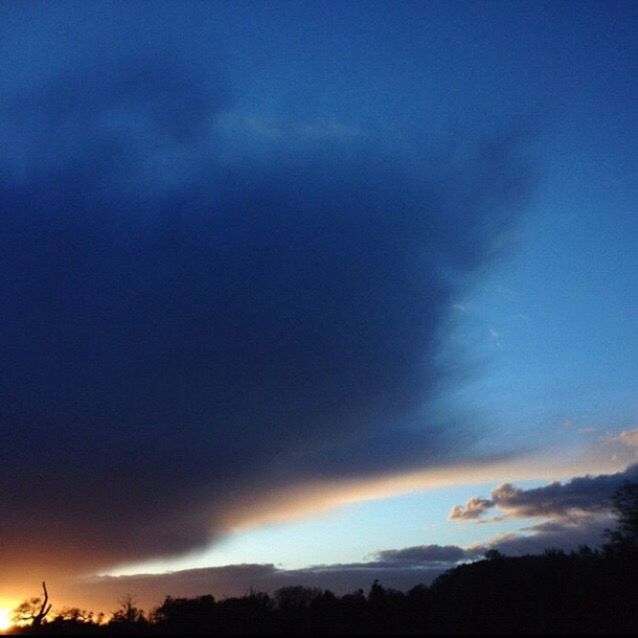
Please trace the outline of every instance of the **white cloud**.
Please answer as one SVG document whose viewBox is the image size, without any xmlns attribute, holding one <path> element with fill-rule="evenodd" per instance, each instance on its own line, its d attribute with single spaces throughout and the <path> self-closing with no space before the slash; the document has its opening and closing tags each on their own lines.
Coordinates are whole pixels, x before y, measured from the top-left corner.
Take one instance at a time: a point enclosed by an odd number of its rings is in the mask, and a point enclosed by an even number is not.
<svg viewBox="0 0 638 638">
<path fill-rule="evenodd" d="M 621 443 L 626 446 L 632 448 L 638 448 L 638 428 L 635 429 L 623 431 L 615 435 L 609 436 L 606 440 L 610 442 L 617 442 Z"/>
</svg>

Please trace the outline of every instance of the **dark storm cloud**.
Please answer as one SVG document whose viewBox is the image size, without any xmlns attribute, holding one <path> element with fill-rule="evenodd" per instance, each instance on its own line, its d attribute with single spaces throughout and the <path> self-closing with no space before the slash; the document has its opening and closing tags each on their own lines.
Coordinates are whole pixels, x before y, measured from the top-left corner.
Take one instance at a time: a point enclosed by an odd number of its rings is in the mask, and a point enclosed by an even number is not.
<svg viewBox="0 0 638 638">
<path fill-rule="evenodd" d="M 390 564 L 408 564 L 417 565 L 431 563 L 453 563 L 468 557 L 464 548 L 452 545 L 440 546 L 442 545 L 424 545 L 410 547 L 397 550 L 386 550 L 380 551 L 377 555 L 378 560 Z"/>
<path fill-rule="evenodd" d="M 55 79 L 34 77 L 33 86 L 5 103 L 2 131 L 5 140 L 0 225 L 0 340 L 1 358 L 0 535 L 3 566 L 64 565 L 71 556 L 85 568 L 186 550 L 204 544 L 220 527 L 223 516 L 240 498 L 302 480 L 368 475 L 459 460 L 458 437 L 469 451 L 477 433 L 455 426 L 453 417 L 427 409 L 444 388 L 445 371 L 436 363 L 450 302 L 493 256 L 496 241 L 527 193 L 530 178 L 515 134 L 457 143 L 454 153 L 424 148 L 420 156 L 387 151 L 379 140 L 336 135 L 289 138 L 255 154 L 218 125 L 233 104 L 219 76 L 159 50 L 155 54 L 68 67 Z"/>
<path fill-rule="evenodd" d="M 450 514 L 450 520 L 478 520 L 484 514 L 494 507 L 505 513 L 501 516 L 489 520 L 501 520 L 505 517 L 509 518 L 544 518 L 563 519 L 584 514 L 594 514 L 609 511 L 611 504 L 610 499 L 614 492 L 626 481 L 635 481 L 638 477 L 638 466 L 634 465 L 621 472 L 610 475 L 576 477 L 565 483 L 555 482 L 539 488 L 527 489 L 518 488 L 508 483 L 501 485 L 492 491 L 490 500 L 476 497 L 469 500 L 465 506 L 455 505 Z"/>
</svg>

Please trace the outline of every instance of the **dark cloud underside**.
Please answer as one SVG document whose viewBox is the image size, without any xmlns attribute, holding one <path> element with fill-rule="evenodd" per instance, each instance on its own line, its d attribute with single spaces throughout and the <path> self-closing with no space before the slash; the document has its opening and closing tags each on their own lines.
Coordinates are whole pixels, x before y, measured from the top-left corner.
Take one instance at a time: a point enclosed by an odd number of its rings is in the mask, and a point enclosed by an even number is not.
<svg viewBox="0 0 638 638">
<path fill-rule="evenodd" d="M 254 153 L 218 125 L 233 103 L 218 76 L 159 53 L 69 69 L 57 79 L 36 84 L 4 105 L 4 139 L 9 141 L 3 164 L 0 228 L 0 338 L 1 360 L 0 535 L 3 567 L 63 563 L 71 556 L 87 567 L 187 550 L 204 543 L 218 530 L 223 514 L 245 495 L 303 480 L 361 475 L 459 460 L 457 432 L 446 417 L 427 411 L 445 378 L 436 360 L 451 300 L 492 257 L 496 241 L 527 193 L 529 177 L 516 136 L 502 135 L 457 142 L 454 153 L 424 143 L 421 155 L 388 150 L 379 139 L 339 136 L 285 137 Z M 463 430 L 469 450 L 478 433 Z"/>
</svg>

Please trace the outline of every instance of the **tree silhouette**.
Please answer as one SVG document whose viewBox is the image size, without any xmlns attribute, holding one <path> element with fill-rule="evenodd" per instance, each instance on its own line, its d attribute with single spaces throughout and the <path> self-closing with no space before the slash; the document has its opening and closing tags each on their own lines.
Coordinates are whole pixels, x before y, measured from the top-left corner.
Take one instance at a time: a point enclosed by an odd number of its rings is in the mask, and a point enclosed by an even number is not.
<svg viewBox="0 0 638 638">
<path fill-rule="evenodd" d="M 56 615 L 55 620 L 69 623 L 82 624 L 88 624 L 93 622 L 95 615 L 93 611 L 89 611 L 76 607 L 63 607 Z M 101 619 L 98 614 L 98 623 Z"/>
<path fill-rule="evenodd" d="M 617 529 L 606 531 L 606 536 L 609 540 L 604 549 L 610 554 L 638 558 L 638 482 L 625 482 L 614 494 L 611 500 L 613 509 L 617 518 Z"/>
<path fill-rule="evenodd" d="M 572 553 L 550 551 L 543 554 L 512 557 L 502 556 L 497 560 L 481 560 L 457 566 L 438 577 L 430 586 L 420 585 L 405 593 L 386 587 L 376 580 L 366 596 L 362 590 L 340 596 L 326 590 L 300 586 L 283 587 L 272 599 L 268 594 L 253 591 L 243 596 L 217 600 L 211 595 L 188 598 L 168 598 L 147 618 L 130 594 L 120 599 L 120 606 L 109 623 L 78 608 L 65 608 L 53 619 L 43 620 L 50 606 L 47 600 L 33 599 L 25 604 L 23 620 L 35 621 L 37 625 L 17 629 L 16 633 L 26 635 L 83 635 L 106 636 L 144 635 L 196 635 L 209 636 L 242 635 L 543 635 L 581 634 L 594 635 L 638 635 L 638 619 L 635 602 L 638 598 L 638 571 L 625 558 L 583 547 Z"/>
<path fill-rule="evenodd" d="M 43 581 L 42 583 L 44 598 L 35 597 L 21 603 L 13 612 L 13 622 L 19 625 L 30 623 L 31 627 L 35 628 L 40 627 L 51 609 L 46 583 Z"/>
<path fill-rule="evenodd" d="M 117 623 L 123 623 L 130 624 L 141 623 L 145 621 L 144 611 L 136 606 L 136 602 L 134 598 L 131 594 L 127 594 L 119 600 L 120 604 L 120 608 L 113 613 L 112 622 Z"/>
</svg>

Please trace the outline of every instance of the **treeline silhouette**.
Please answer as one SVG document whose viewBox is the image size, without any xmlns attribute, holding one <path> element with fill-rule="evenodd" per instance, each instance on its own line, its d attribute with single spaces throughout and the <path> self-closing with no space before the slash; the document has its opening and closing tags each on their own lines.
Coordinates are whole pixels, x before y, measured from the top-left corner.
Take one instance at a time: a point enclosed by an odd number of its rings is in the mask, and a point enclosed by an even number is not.
<svg viewBox="0 0 638 638">
<path fill-rule="evenodd" d="M 489 551 L 484 560 L 455 567 L 437 578 L 430 586 L 419 585 L 405 593 L 384 587 L 376 580 L 366 594 L 361 590 L 339 597 L 329 591 L 299 586 L 281 588 L 272 595 L 252 591 L 244 596 L 219 600 L 210 595 L 193 598 L 168 598 L 148 615 L 138 609 L 132 596 L 125 597 L 108 623 L 80 609 L 66 609 L 48 622 L 41 618 L 31 626 L 18 629 L 16 633 L 62 635 L 278 634 L 357 635 L 382 634 L 524 634 L 605 633 L 638 634 L 638 484 L 627 484 L 615 494 L 614 503 L 618 517 L 618 528 L 607 533 L 608 541 L 600 552 L 584 546 L 571 553 L 548 549 L 543 555 L 507 557 L 494 550 Z M 43 609 L 40 599 L 32 599 L 34 612 Z"/>
</svg>

